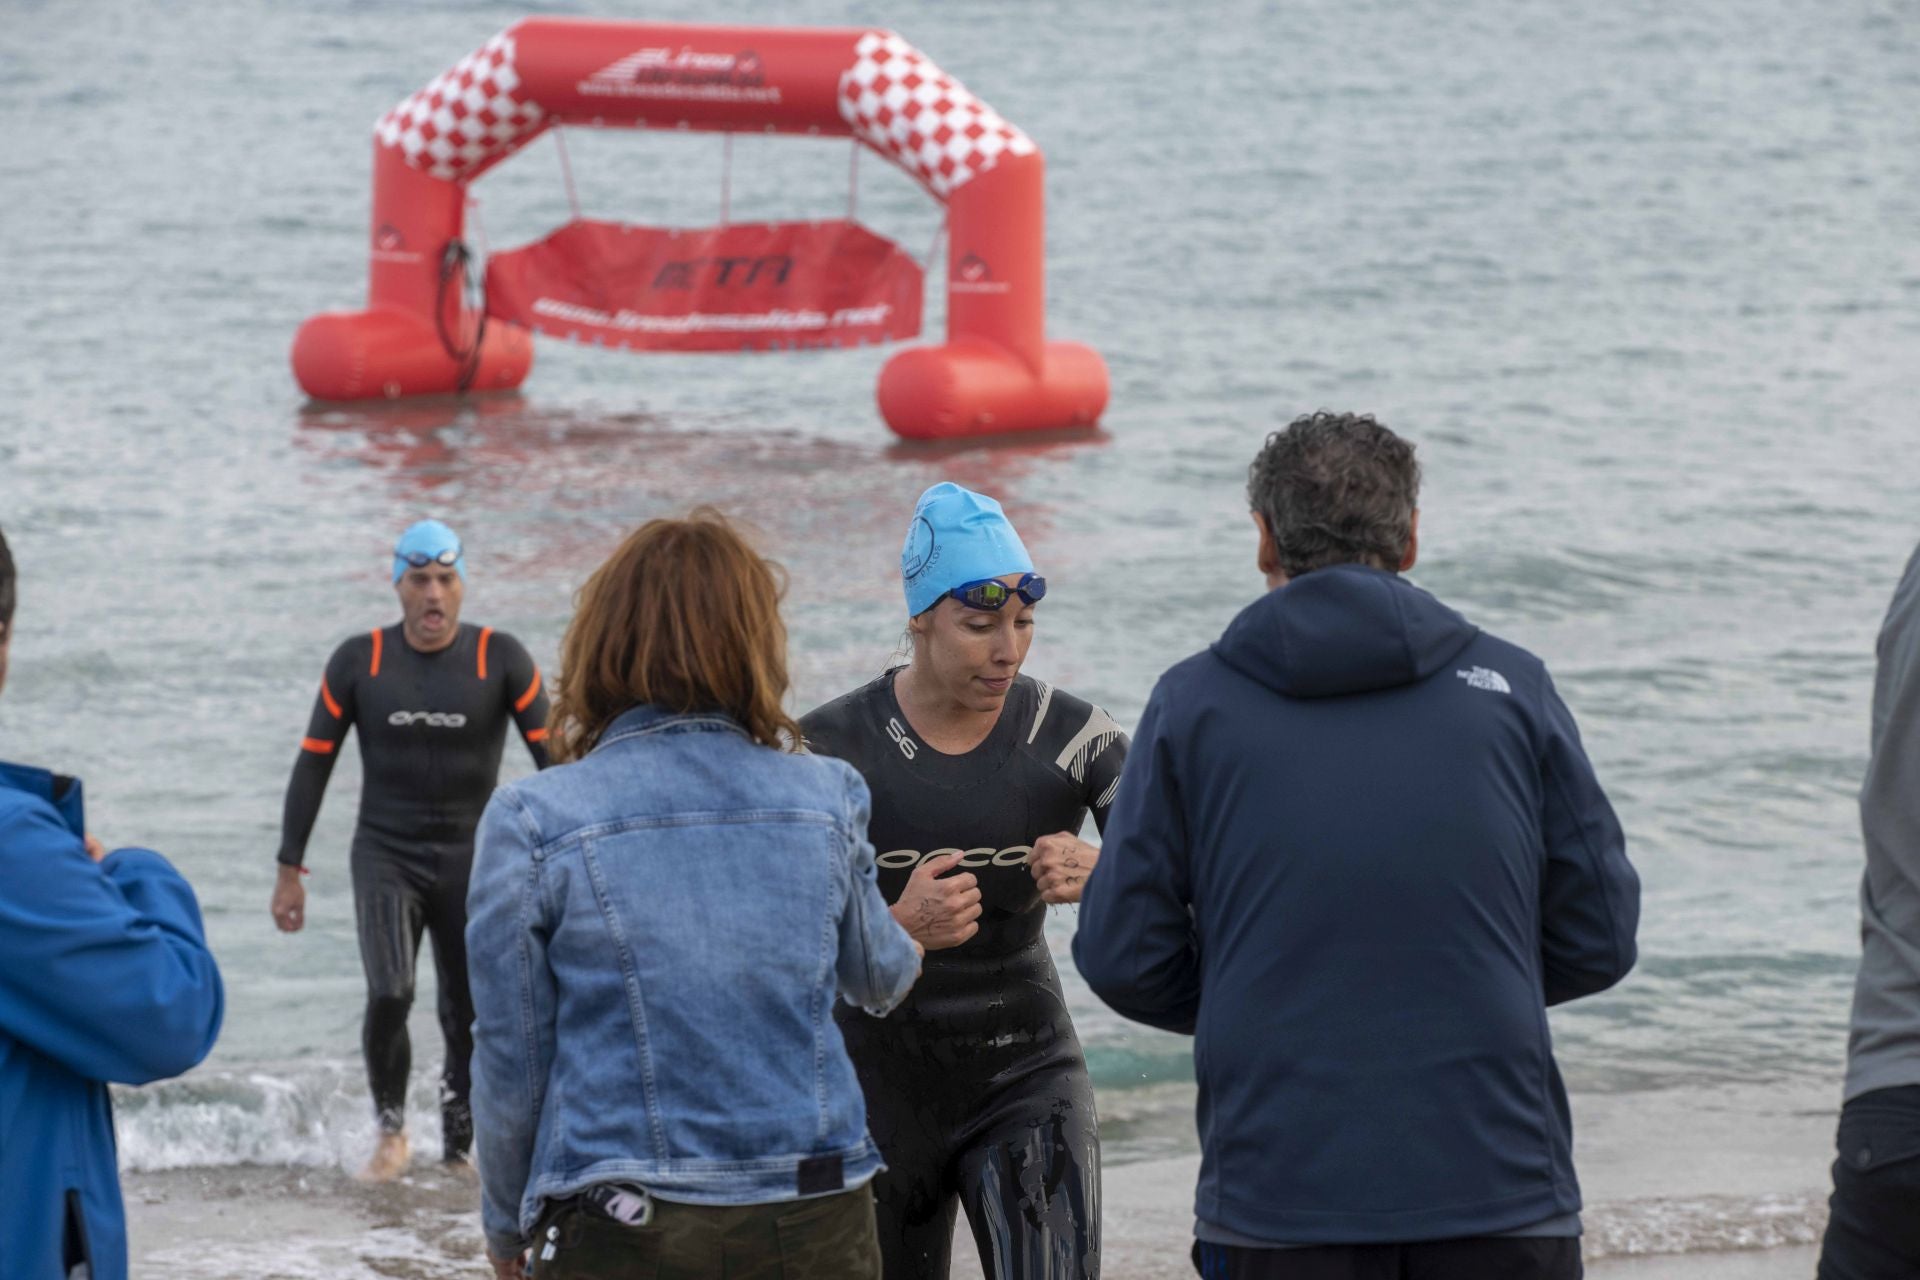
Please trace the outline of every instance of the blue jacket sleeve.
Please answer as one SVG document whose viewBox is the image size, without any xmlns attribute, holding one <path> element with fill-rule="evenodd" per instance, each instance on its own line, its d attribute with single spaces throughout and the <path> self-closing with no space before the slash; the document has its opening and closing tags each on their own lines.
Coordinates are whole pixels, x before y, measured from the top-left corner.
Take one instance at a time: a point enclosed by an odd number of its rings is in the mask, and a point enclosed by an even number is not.
<svg viewBox="0 0 1920 1280">
<path fill-rule="evenodd" d="M 34 800 L 15 807 L 0 825 L 0 1032 L 43 1053 L 84 1078 L 138 1085 L 181 1074 L 199 1063 L 213 1047 L 223 1018 L 224 994 L 219 969 L 207 945 L 197 902 L 188 884 L 161 855 L 145 849 L 116 850 L 97 866 L 50 806 Z"/>
<path fill-rule="evenodd" d="M 1165 721 L 1164 684 L 1156 688 L 1146 708 L 1120 777 L 1118 791 L 1104 828 L 1102 853 L 1083 891 L 1073 951 L 1075 963 L 1095 995 L 1128 1019 L 1182 1034 L 1193 1033 L 1199 1010 L 1200 972 L 1193 923 L 1187 822 Z"/>
<path fill-rule="evenodd" d="M 1544 999 L 1551 1006 L 1602 991 L 1622 980 L 1635 964 L 1640 898 L 1639 879 L 1627 856 L 1623 831 L 1586 755 L 1571 713 L 1548 680 L 1543 689 L 1544 755 L 1541 764 L 1544 804 L 1542 827 L 1546 859 L 1542 883 L 1541 912 Z"/>
<path fill-rule="evenodd" d="M 920 958 L 906 930 L 894 919 L 878 887 L 874 848 L 867 838 L 871 801 L 868 786 L 853 767 L 840 764 L 846 775 L 846 819 L 851 847 L 849 892 L 840 921 L 836 972 L 839 994 L 874 1016 L 885 1016 L 906 996 L 920 973 Z"/>
<path fill-rule="evenodd" d="M 470 988 L 475 1017 L 471 1093 L 482 1194 L 482 1224 L 489 1249 L 499 1258 L 518 1256 L 529 1243 L 520 1217 L 531 1170 L 538 1121 L 555 1052 L 557 996 L 546 952 L 547 930 L 539 864 L 532 855 L 537 841 L 530 815 L 509 788 L 495 792 L 480 821 L 467 904 L 466 933 Z"/>
</svg>

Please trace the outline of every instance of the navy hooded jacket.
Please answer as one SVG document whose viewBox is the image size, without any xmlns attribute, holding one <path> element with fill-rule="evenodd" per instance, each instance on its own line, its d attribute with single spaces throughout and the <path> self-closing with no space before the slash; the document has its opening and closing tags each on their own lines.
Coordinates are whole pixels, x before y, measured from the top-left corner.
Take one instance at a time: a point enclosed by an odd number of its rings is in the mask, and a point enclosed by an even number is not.
<svg viewBox="0 0 1920 1280">
<path fill-rule="evenodd" d="M 65 1280 L 75 1262 L 88 1262 L 92 1280 L 125 1280 L 129 1268 L 108 1081 L 137 1085 L 184 1072 L 206 1056 L 217 1036 L 225 1004 L 220 973 L 206 945 L 198 904 L 188 884 L 157 852 L 121 848 L 96 865 L 88 858 L 78 822 L 77 787 L 42 770 L 0 764 L 0 1270 L 11 1280 Z"/>
<path fill-rule="evenodd" d="M 1578 1210 L 1567 1099 L 1553 1056 L 1544 1008 L 1613 986 L 1634 964 L 1639 890 L 1619 825 L 1540 660 L 1484 632 L 1395 574 L 1346 565 L 1305 574 L 1245 608 L 1215 645 L 1166 672 L 1145 709 L 1105 833 L 1104 852 L 1085 890 L 1073 954 L 1091 989 L 1125 1017 L 1194 1036 L 1202 1162 L 1196 1210 L 1201 1221 L 1253 1239 L 1291 1244 L 1396 1242 L 1497 1234 Z"/>
</svg>

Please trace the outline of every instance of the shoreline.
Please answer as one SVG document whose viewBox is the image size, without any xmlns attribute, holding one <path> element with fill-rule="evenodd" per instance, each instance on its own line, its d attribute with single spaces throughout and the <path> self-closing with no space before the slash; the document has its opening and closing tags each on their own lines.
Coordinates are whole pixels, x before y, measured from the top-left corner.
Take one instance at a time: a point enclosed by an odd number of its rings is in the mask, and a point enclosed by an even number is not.
<svg viewBox="0 0 1920 1280">
<path fill-rule="evenodd" d="M 485 1273 L 472 1178 L 419 1164 L 405 1179 L 383 1187 L 363 1186 L 339 1171 L 304 1171 L 251 1166 L 129 1175 L 126 1188 L 134 1274 L 153 1280 L 439 1280 Z M 1112 1169 L 1106 1179 L 1104 1280 L 1187 1280 L 1194 1274 L 1187 1257 L 1193 1219 L 1185 1204 L 1197 1158 L 1183 1157 Z M 1803 1280 L 1812 1274 L 1818 1245 L 1803 1241 L 1769 1247 L 1588 1255 L 1587 1275 L 1610 1280 Z M 957 1280 L 982 1274 L 964 1218 L 956 1231 L 952 1275 Z"/>
<path fill-rule="evenodd" d="M 1828 1162 L 1836 1108 L 1800 1092 L 1751 1088 L 1718 1091 L 1576 1096 L 1577 1165 L 1585 1193 L 1585 1251 L 1589 1275 L 1613 1280 L 1803 1280 L 1811 1273 L 1825 1214 Z M 339 1168 L 242 1165 L 124 1174 L 134 1274 L 156 1280 L 435 1280 L 484 1272 L 473 1177 L 419 1157 L 405 1179 L 383 1187 L 361 1185 Z M 1191 1278 L 1192 1195 L 1200 1158 L 1190 1154 L 1108 1166 L 1103 1172 L 1104 1280 L 1169 1280 Z M 953 1275 L 958 1280 L 981 1274 L 964 1218 L 956 1232 Z"/>
</svg>

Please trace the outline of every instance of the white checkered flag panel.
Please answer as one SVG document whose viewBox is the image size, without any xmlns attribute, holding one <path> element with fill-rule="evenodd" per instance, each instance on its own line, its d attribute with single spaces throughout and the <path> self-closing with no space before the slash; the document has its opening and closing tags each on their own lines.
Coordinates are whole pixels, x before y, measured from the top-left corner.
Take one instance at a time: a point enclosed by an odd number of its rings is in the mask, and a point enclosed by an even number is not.
<svg viewBox="0 0 1920 1280">
<path fill-rule="evenodd" d="M 898 36 L 874 31 L 863 36 L 856 45 L 857 61 L 840 79 L 839 108 L 854 134 L 894 161 L 943 200 L 968 181 L 991 170 L 1003 155 L 1022 156 L 1038 152 L 1033 141 Z"/>
<path fill-rule="evenodd" d="M 515 42 L 510 30 L 497 35 L 388 112 L 375 126 L 375 134 L 383 146 L 400 148 L 408 164 L 425 170 L 433 177 L 451 181 L 468 178 L 516 148 L 546 125 L 545 112 L 538 104 L 520 95 L 521 81 L 515 67 Z"/>
</svg>

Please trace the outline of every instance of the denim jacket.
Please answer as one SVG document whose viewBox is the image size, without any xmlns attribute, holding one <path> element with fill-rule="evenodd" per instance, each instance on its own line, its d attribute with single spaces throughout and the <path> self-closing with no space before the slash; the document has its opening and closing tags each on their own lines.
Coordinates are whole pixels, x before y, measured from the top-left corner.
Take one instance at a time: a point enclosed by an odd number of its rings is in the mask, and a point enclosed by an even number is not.
<svg viewBox="0 0 1920 1280">
<path fill-rule="evenodd" d="M 904 997 L 919 971 L 915 949 L 878 892 L 866 784 L 850 766 L 829 758 L 782 753 L 757 744 L 723 714 L 674 715 L 643 705 L 620 715 L 587 757 L 498 789 L 479 825 L 466 932 L 475 1020 L 472 1093 L 487 1242 L 499 1257 L 525 1248 L 543 1203 L 605 1180 L 635 1183 L 668 1200 L 714 1205 L 775 1202 L 862 1185 L 883 1166 L 867 1130 L 863 1095 L 831 1013 L 837 995 L 882 1016 Z"/>
</svg>

